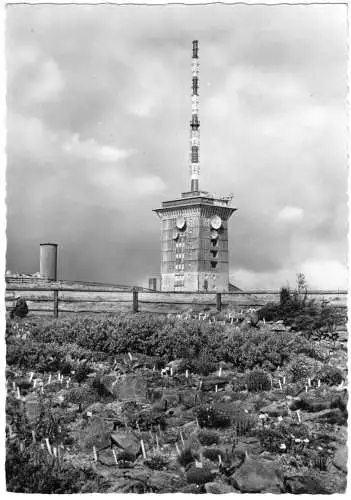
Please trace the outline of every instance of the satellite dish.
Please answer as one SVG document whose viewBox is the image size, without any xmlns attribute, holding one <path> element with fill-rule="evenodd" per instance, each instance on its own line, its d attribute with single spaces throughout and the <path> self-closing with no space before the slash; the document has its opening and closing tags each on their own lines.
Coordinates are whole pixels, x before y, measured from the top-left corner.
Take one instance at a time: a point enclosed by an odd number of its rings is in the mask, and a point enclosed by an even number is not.
<svg viewBox="0 0 351 500">
<path fill-rule="evenodd" d="M 179 232 L 176 230 L 174 230 L 172 236 L 173 240 L 177 240 L 179 236 Z"/>
<path fill-rule="evenodd" d="M 214 240 L 218 239 L 219 236 L 217 231 L 216 230 L 212 230 L 210 234 L 211 241 L 212 240 Z"/>
<path fill-rule="evenodd" d="M 217 215 L 216 215 L 214 216 L 213 216 L 210 222 L 211 227 L 216 230 L 220 229 L 222 222 L 221 218 Z"/>
<path fill-rule="evenodd" d="M 178 216 L 176 220 L 176 227 L 180 230 L 185 228 L 186 222 L 184 217 L 182 216 Z"/>
</svg>

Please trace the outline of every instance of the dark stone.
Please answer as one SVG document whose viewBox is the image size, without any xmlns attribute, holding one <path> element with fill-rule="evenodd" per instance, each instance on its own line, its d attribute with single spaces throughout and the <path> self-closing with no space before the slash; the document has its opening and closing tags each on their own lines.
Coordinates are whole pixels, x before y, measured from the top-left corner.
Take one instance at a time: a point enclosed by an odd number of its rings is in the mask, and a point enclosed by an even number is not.
<svg viewBox="0 0 351 500">
<path fill-rule="evenodd" d="M 241 466 L 231 477 L 231 484 L 243 493 L 280 493 L 284 492 L 284 488 L 283 477 L 278 463 L 274 461 L 262 460 L 264 459 L 250 457 L 246 457 L 245 461 Z"/>
<path fill-rule="evenodd" d="M 132 455 L 137 456 L 141 448 L 141 444 L 139 438 L 133 433 L 129 431 L 121 431 L 119 432 L 115 432 L 111 434 L 111 439 L 112 443 L 116 445 L 120 449 L 125 451 Z"/>
</svg>

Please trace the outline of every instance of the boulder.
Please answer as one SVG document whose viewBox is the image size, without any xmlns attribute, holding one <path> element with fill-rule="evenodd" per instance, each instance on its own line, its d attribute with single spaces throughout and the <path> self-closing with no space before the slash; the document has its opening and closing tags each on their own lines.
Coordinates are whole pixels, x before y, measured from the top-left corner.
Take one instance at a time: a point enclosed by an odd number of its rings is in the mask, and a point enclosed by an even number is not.
<svg viewBox="0 0 351 500">
<path fill-rule="evenodd" d="M 311 421 L 315 422 L 341 425 L 345 425 L 347 420 L 346 414 L 336 407 L 335 409 L 328 409 L 321 411 L 313 413 L 308 414 L 304 414 L 302 418 L 303 421 Z"/>
<path fill-rule="evenodd" d="M 343 472 L 347 473 L 348 450 L 346 445 L 343 446 L 339 448 L 338 448 L 334 456 L 333 463 L 333 465 Z"/>
<path fill-rule="evenodd" d="M 297 494 L 306 494 L 310 495 L 314 494 L 316 495 L 341 493 L 345 493 L 346 485 L 346 477 L 326 472 L 321 472 L 317 473 L 310 470 L 307 474 L 298 474 L 294 476 L 285 477 L 285 484 L 288 493 Z"/>
<path fill-rule="evenodd" d="M 91 417 L 88 422 L 88 425 L 79 432 L 79 439 L 80 445 L 82 450 L 86 452 L 91 452 L 95 445 L 96 450 L 98 451 L 109 446 L 110 444 L 110 435 L 112 428 L 113 424 L 105 422 L 104 420 L 98 417 Z"/>
<path fill-rule="evenodd" d="M 221 482 L 209 482 L 205 484 L 205 487 L 206 493 L 215 494 L 224 494 L 228 493 L 235 492 L 235 489 L 231 486 L 225 483 Z"/>
<path fill-rule="evenodd" d="M 123 375 L 115 380 L 112 384 L 112 393 L 114 397 L 121 401 L 130 400 L 138 401 L 146 399 L 147 395 L 147 383 L 145 379 L 139 376 L 135 375 Z"/>
<path fill-rule="evenodd" d="M 239 436 L 234 452 L 243 452 L 246 454 L 259 454 L 262 450 L 260 439 L 255 437 L 247 436 L 241 436 L 240 438 Z"/>
<path fill-rule="evenodd" d="M 298 409 L 311 413 L 318 412 L 332 408 L 336 406 L 339 399 L 334 397 L 331 394 L 322 396 L 312 395 L 311 393 L 307 393 L 300 396 L 291 401 L 289 405 L 290 410 L 294 411 Z"/>
<path fill-rule="evenodd" d="M 259 458 L 255 458 L 247 456 L 240 468 L 231 476 L 231 484 L 243 493 L 279 493 L 284 492 L 284 486 L 282 473 L 278 462 L 265 460 Z"/>
<path fill-rule="evenodd" d="M 216 475 L 216 473 L 212 469 L 207 466 L 199 467 L 194 466 L 196 465 L 191 465 L 188 470 L 186 474 L 187 481 L 189 484 L 193 483 L 199 485 L 205 484 L 209 482 L 212 482 Z"/>
<path fill-rule="evenodd" d="M 44 411 L 44 406 L 40 398 L 36 393 L 32 393 L 26 398 L 25 405 L 26 415 L 28 420 L 31 425 L 35 424 L 39 419 L 41 415 Z"/>
<path fill-rule="evenodd" d="M 172 373 L 173 375 L 179 372 L 181 369 L 183 365 L 183 359 L 177 359 L 168 363 L 166 368 L 172 369 Z"/>
<path fill-rule="evenodd" d="M 214 391 L 217 384 L 217 389 L 225 387 L 226 384 L 228 384 L 229 380 L 227 377 L 212 376 L 202 381 L 203 382 L 201 388 L 204 391 Z"/>
<path fill-rule="evenodd" d="M 110 437 L 112 444 L 116 445 L 119 449 L 127 452 L 132 455 L 137 456 L 141 448 L 141 444 L 139 438 L 133 433 L 129 431 L 119 431 L 111 433 Z"/>
<path fill-rule="evenodd" d="M 98 452 L 98 461 L 103 465 L 110 467 L 116 466 L 116 462 L 111 448 L 109 447 L 105 449 Z"/>
<path fill-rule="evenodd" d="M 288 410 L 285 404 L 283 403 L 274 402 L 270 404 L 261 408 L 260 407 L 260 412 L 264 414 L 268 414 L 268 416 L 273 417 L 284 416 L 288 416 L 289 414 Z"/>
<path fill-rule="evenodd" d="M 181 476 L 173 472 L 153 471 L 149 475 L 148 483 L 150 487 L 154 493 L 178 493 L 180 488 L 185 485 L 185 481 L 181 477 Z"/>
</svg>

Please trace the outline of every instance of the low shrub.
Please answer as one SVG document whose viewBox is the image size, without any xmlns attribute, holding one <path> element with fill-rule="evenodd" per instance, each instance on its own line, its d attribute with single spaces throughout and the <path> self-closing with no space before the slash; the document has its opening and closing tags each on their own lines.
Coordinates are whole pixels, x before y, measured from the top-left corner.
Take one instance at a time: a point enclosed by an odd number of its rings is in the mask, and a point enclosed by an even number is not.
<svg viewBox="0 0 351 500">
<path fill-rule="evenodd" d="M 339 385 L 340 385 L 343 380 L 344 379 L 343 374 L 340 369 L 337 368 L 332 366 L 324 366 L 317 375 L 317 376 L 321 381 L 321 382 L 326 384 L 330 386 Z"/>
<path fill-rule="evenodd" d="M 267 391 L 271 389 L 271 382 L 270 378 L 267 373 L 261 370 L 255 370 L 248 374 L 247 379 L 247 387 L 250 392 L 254 392 Z"/>
<path fill-rule="evenodd" d="M 206 376 L 215 371 L 217 367 L 217 363 L 213 359 L 213 354 L 206 348 L 202 348 L 196 358 L 190 361 L 189 359 L 190 363 L 189 369 L 193 372 L 202 375 Z"/>
<path fill-rule="evenodd" d="M 311 467 L 320 471 L 326 472 L 328 469 L 331 462 L 331 459 L 329 455 L 325 452 L 321 452 L 313 456 L 311 460 L 310 461 L 310 465 Z"/>
<path fill-rule="evenodd" d="M 107 389 L 101 378 L 102 377 L 96 376 L 92 381 L 91 387 L 96 393 L 100 398 L 112 398 L 111 392 Z"/>
<path fill-rule="evenodd" d="M 204 466 L 202 468 L 198 468 L 193 466 L 188 471 L 186 475 L 187 482 L 191 484 L 193 483 L 198 485 L 202 485 L 206 483 L 210 482 L 214 479 L 216 474 L 208 467 Z"/>
<path fill-rule="evenodd" d="M 203 456 L 208 459 L 214 462 L 218 462 L 219 461 L 218 457 L 220 456 L 223 461 L 225 457 L 225 453 L 221 450 L 217 448 L 207 448 L 203 450 Z"/>
<path fill-rule="evenodd" d="M 168 458 L 160 454 L 158 454 L 153 456 L 149 459 L 144 461 L 144 464 L 148 467 L 153 470 L 162 470 L 167 466 L 169 462 Z"/>
<path fill-rule="evenodd" d="M 253 435 L 259 438 L 261 446 L 266 450 L 272 453 L 277 453 L 281 452 L 280 444 L 285 444 L 287 452 L 294 453 L 298 453 L 302 451 L 305 446 L 303 440 L 311 436 L 308 426 L 304 424 L 285 424 L 283 423 L 278 426 L 273 428 L 265 429 L 260 428 L 252 431 Z"/>
<path fill-rule="evenodd" d="M 90 365 L 86 363 L 81 363 L 83 364 L 78 365 L 75 370 L 74 378 L 78 383 L 82 383 L 92 371 L 92 369 Z"/>
<path fill-rule="evenodd" d="M 200 429 L 197 435 L 199 440 L 201 444 L 205 446 L 209 446 L 213 444 L 218 444 L 220 441 L 220 437 L 218 433 L 214 431 L 211 431 L 207 429 Z"/>
<path fill-rule="evenodd" d="M 7 444 L 5 469 L 6 473 L 6 483 L 7 491 L 17 493 L 66 494 L 88 492 L 104 492 L 107 488 L 107 483 L 98 476 L 91 470 L 79 470 L 69 467 L 60 467 L 55 459 L 46 454 L 37 446 L 32 445 L 27 447 L 21 452 L 17 444 Z"/>
<path fill-rule="evenodd" d="M 79 404 L 83 404 L 87 406 L 97 401 L 96 395 L 91 387 L 85 386 L 81 386 L 79 387 L 74 387 L 70 388 L 68 392 L 65 393 L 65 398 L 68 403 Z"/>
<path fill-rule="evenodd" d="M 211 404 L 198 406 L 195 411 L 200 427 L 215 428 L 225 428 L 229 426 L 231 422 L 230 414 L 225 410 L 219 407 L 217 407 Z"/>
<path fill-rule="evenodd" d="M 240 409 L 233 412 L 231 417 L 232 425 L 234 428 L 238 436 L 245 435 L 251 430 L 255 423 L 252 417 L 247 413 L 243 410 L 240 410 Z"/>
<path fill-rule="evenodd" d="M 181 451 L 181 452 L 177 458 L 178 463 L 182 466 L 185 467 L 199 458 L 197 454 L 192 450 L 189 448 L 185 448 L 185 449 Z"/>
<path fill-rule="evenodd" d="M 136 457 L 134 454 L 130 453 L 127 451 L 122 451 L 117 454 L 116 459 L 117 457 L 117 463 L 120 468 L 127 468 L 131 467 L 133 463 L 136 459 Z"/>
<path fill-rule="evenodd" d="M 312 375 L 312 371 L 314 364 L 312 359 L 307 356 L 303 354 L 299 354 L 291 364 L 289 368 L 289 372 L 291 376 L 291 381 L 294 383 L 304 380 L 308 377 Z"/>
</svg>

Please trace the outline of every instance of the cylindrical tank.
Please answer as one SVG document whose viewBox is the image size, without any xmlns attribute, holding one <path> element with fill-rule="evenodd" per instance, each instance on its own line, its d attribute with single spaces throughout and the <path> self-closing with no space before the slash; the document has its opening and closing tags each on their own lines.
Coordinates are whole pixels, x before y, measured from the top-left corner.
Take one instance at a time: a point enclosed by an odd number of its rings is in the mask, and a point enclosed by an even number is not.
<svg viewBox="0 0 351 500">
<path fill-rule="evenodd" d="M 156 278 L 152 277 L 153 278 L 149 278 L 149 289 L 153 290 L 157 290 L 157 283 Z"/>
<path fill-rule="evenodd" d="M 40 245 L 40 274 L 41 278 L 47 278 L 45 279 L 56 281 L 57 279 L 57 249 L 58 245 L 55 243 L 44 243 Z"/>
</svg>

